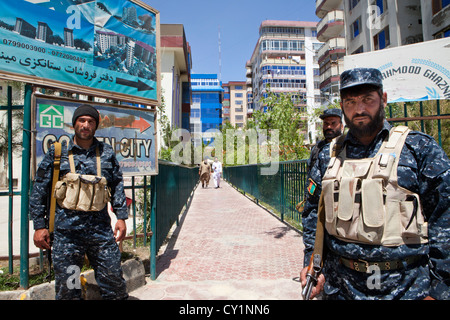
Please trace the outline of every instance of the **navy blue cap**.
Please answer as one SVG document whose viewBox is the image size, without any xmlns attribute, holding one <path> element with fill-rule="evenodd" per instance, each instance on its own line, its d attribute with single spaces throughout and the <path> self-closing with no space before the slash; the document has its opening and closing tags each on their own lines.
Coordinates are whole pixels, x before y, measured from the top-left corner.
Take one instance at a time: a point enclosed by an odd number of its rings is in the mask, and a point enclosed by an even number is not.
<svg viewBox="0 0 450 320">
<path fill-rule="evenodd" d="M 323 119 L 327 117 L 336 116 L 342 118 L 342 113 L 341 109 L 335 108 L 331 109 L 328 109 L 324 110 L 323 114 L 319 116 L 322 120 Z"/>
<path fill-rule="evenodd" d="M 374 85 L 380 88 L 383 88 L 382 80 L 382 76 L 381 72 L 377 69 L 373 68 L 355 68 L 353 69 L 347 70 L 342 73 L 340 77 L 340 90 L 360 85 L 369 84 Z"/>
</svg>

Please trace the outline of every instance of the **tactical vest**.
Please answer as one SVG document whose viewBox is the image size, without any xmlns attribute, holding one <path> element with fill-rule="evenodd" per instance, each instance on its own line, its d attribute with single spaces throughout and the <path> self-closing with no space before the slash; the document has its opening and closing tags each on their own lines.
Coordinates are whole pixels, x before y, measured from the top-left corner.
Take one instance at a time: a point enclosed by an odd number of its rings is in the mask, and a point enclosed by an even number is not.
<svg viewBox="0 0 450 320">
<path fill-rule="evenodd" d="M 110 192 L 108 187 L 106 178 L 101 176 L 101 166 L 99 148 L 96 148 L 97 170 L 97 176 L 93 175 L 83 175 L 76 173 L 73 155 L 72 151 L 69 151 L 69 160 L 71 172 L 67 173 L 62 179 L 56 183 L 55 188 L 54 195 L 58 203 L 62 208 L 80 211 L 101 211 L 110 200 Z"/>
<path fill-rule="evenodd" d="M 392 128 L 388 139 L 384 141 L 375 157 L 363 159 L 351 159 L 347 158 L 345 146 L 336 157 L 332 157 L 322 181 L 322 192 L 324 192 L 325 218 L 325 226 L 328 233 L 344 241 L 375 245 L 392 246 L 398 246 L 404 244 L 414 244 L 427 243 L 427 223 L 424 218 L 420 200 L 418 195 L 398 185 L 397 169 L 401 151 L 410 130 L 406 127 L 401 126 Z"/>
</svg>

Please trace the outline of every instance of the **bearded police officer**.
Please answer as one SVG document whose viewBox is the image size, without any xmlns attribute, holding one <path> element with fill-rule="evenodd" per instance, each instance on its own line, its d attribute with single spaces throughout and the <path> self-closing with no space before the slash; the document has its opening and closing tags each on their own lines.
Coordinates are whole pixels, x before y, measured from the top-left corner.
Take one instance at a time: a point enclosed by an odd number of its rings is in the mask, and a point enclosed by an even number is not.
<svg viewBox="0 0 450 320">
<path fill-rule="evenodd" d="M 57 202 L 54 226 L 54 240 L 52 254 L 55 273 L 55 281 L 56 299 L 81 299 L 81 288 L 70 281 L 78 275 L 86 254 L 95 272 L 95 277 L 104 299 L 126 299 L 128 296 L 120 262 L 120 252 L 116 241 L 122 240 L 126 233 L 126 225 L 124 221 L 128 216 L 121 169 L 111 146 L 97 140 L 94 136 L 99 124 L 99 112 L 93 107 L 86 104 L 78 107 L 74 112 L 72 122 L 75 134 L 68 144 L 62 146 L 59 180 L 56 184 L 55 191 Z M 30 200 L 30 211 L 34 224 L 34 244 L 41 249 L 50 249 L 49 218 L 49 210 L 48 205 L 51 194 L 55 149 L 53 144 L 38 167 Z M 107 207 L 109 200 L 118 220 L 113 233 Z"/>
<path fill-rule="evenodd" d="M 296 209 L 300 212 L 302 212 L 306 201 L 307 195 L 306 193 L 311 192 L 315 186 L 313 180 L 308 176 L 311 170 L 318 158 L 320 151 L 335 138 L 343 134 L 344 126 L 342 119 L 342 111 L 336 107 L 331 109 L 327 109 L 319 116 L 323 121 L 323 130 L 324 139 L 320 141 L 315 145 L 311 151 L 310 157 L 307 161 L 308 183 L 308 187 L 305 191 L 305 195 L 302 201 L 296 205 Z"/>
<path fill-rule="evenodd" d="M 323 131 L 324 139 L 318 142 L 311 151 L 311 154 L 307 164 L 308 171 L 310 171 L 318 157 L 319 152 L 322 150 L 325 145 L 330 143 L 333 139 L 339 136 L 343 133 L 344 127 L 342 120 L 342 111 L 336 107 L 331 109 L 327 109 L 319 116 L 323 121 Z"/>
<path fill-rule="evenodd" d="M 330 144 L 324 147 L 311 171 L 310 177 L 316 185 L 314 192 L 308 196 L 303 215 L 305 254 L 305 266 L 309 264 L 314 246 L 319 198 L 323 192 L 324 236 L 323 269 L 312 292 L 312 298 L 323 290 L 324 299 L 449 299 L 450 209 L 449 158 L 433 138 L 421 132 L 411 131 L 405 126 L 393 127 L 385 120 L 384 109 L 387 103 L 387 94 L 383 91 L 382 76 L 379 70 L 370 68 L 357 68 L 341 73 L 341 107 L 349 130 L 341 146 L 330 160 Z M 302 268 L 301 275 L 302 286 L 306 284 L 306 268 Z"/>
</svg>

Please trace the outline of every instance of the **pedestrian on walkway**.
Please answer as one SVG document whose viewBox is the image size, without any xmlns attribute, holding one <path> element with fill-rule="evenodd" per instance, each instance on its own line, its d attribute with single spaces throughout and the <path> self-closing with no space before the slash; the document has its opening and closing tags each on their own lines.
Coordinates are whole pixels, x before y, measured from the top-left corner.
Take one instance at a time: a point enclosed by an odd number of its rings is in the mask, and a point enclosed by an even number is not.
<svg viewBox="0 0 450 320">
<path fill-rule="evenodd" d="M 378 69 L 366 68 L 358 68 L 342 72 L 340 83 L 341 106 L 349 131 L 337 156 L 330 159 L 329 145 L 322 149 L 310 175 L 317 187 L 308 197 L 302 216 L 305 248 L 305 265 L 309 264 L 315 243 L 319 198 L 323 194 L 324 218 L 320 220 L 325 226 L 323 250 L 323 270 L 312 293 L 312 298 L 323 289 L 325 299 L 449 299 L 450 227 L 449 223 L 450 217 L 450 160 L 441 147 L 429 136 L 421 132 L 411 131 L 406 127 L 393 127 L 386 121 L 384 110 L 387 104 L 387 93 L 383 92 L 382 75 Z M 301 272 L 302 286 L 306 283 L 306 267 Z"/>
<path fill-rule="evenodd" d="M 67 144 L 62 144 L 59 180 L 55 188 L 57 201 L 54 228 L 54 238 L 52 256 L 55 274 L 55 282 L 56 300 L 81 299 L 81 288 L 73 283 L 83 264 L 85 253 L 94 271 L 103 299 L 126 299 L 128 296 L 120 262 L 121 255 L 117 243 L 123 239 L 126 233 L 125 220 L 128 216 L 121 169 L 111 146 L 97 140 L 94 136 L 99 124 L 99 113 L 94 107 L 85 104 L 78 107 L 74 113 L 72 121 L 75 134 Z M 34 244 L 41 249 L 51 249 L 51 243 L 49 229 L 49 209 L 46 204 L 50 203 L 55 150 L 54 144 L 41 162 L 37 171 L 30 199 L 30 211 L 34 224 Z M 118 219 L 113 233 L 110 217 L 107 211 L 108 199 Z"/>
<path fill-rule="evenodd" d="M 202 188 L 206 187 L 207 189 L 209 182 L 210 178 L 211 168 L 210 164 L 209 164 L 207 159 L 205 158 L 203 162 L 200 163 L 199 172 L 200 180 L 202 184 Z"/>
<path fill-rule="evenodd" d="M 222 165 L 220 161 L 219 162 L 217 157 L 216 156 L 212 165 L 213 174 L 213 178 L 216 190 L 218 188 L 220 188 L 220 182 L 222 171 Z"/>
</svg>

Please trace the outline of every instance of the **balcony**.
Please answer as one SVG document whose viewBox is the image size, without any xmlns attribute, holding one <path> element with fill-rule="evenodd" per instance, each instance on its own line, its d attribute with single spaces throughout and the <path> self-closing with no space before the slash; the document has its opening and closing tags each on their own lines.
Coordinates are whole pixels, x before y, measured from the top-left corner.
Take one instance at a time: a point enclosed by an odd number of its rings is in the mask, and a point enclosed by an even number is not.
<svg viewBox="0 0 450 320">
<path fill-rule="evenodd" d="M 341 4 L 343 0 L 316 0 L 316 16 L 317 16 L 322 19 L 328 12 L 332 11 L 341 7 Z"/>
<path fill-rule="evenodd" d="M 341 10 L 335 10 L 325 15 L 319 23 L 317 27 L 317 33 L 318 31 L 317 39 L 322 42 L 325 42 L 332 38 L 338 37 L 344 28 L 344 12 Z"/>
<path fill-rule="evenodd" d="M 338 38 L 333 38 L 324 43 L 324 44 L 318 51 L 318 53 L 319 61 L 324 58 L 325 55 L 330 53 L 337 52 L 341 52 L 345 54 L 346 47 L 346 43 L 345 38 L 340 37 Z"/>
<path fill-rule="evenodd" d="M 333 82 L 339 82 L 339 79 L 340 75 L 344 70 L 344 63 L 343 61 L 340 61 L 333 63 L 330 68 L 320 75 L 320 89 L 322 89 L 328 85 Z"/>
</svg>

